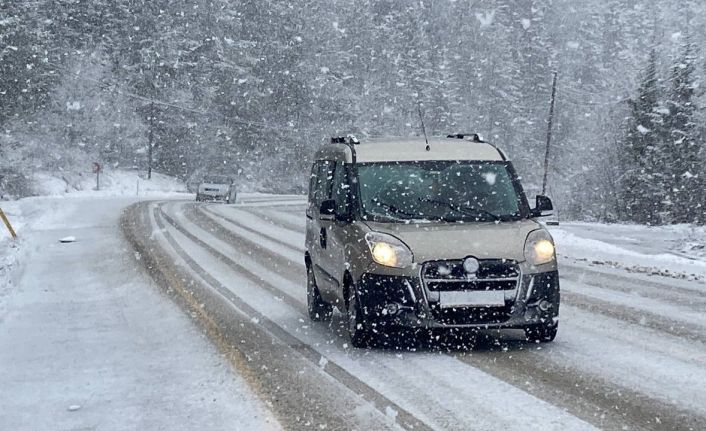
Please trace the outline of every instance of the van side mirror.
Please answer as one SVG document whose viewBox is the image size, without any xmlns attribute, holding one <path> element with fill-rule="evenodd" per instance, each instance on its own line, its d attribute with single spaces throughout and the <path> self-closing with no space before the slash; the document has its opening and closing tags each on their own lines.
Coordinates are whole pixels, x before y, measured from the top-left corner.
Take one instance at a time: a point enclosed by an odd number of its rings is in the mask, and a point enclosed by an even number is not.
<svg viewBox="0 0 706 431">
<path fill-rule="evenodd" d="M 332 199 L 328 200 L 324 200 L 321 204 L 319 211 L 320 215 L 320 219 L 326 221 L 336 221 L 336 201 Z"/>
<path fill-rule="evenodd" d="M 532 217 L 539 217 L 552 215 L 553 205 L 551 199 L 545 196 L 541 195 L 536 195 L 536 204 L 534 209 L 532 209 Z"/>
</svg>

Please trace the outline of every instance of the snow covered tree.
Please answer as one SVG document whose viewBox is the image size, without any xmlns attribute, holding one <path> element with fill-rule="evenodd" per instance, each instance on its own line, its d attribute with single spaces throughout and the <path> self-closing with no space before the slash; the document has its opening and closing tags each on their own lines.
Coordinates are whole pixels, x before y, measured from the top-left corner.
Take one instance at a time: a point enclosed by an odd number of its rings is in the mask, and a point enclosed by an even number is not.
<svg viewBox="0 0 706 431">
<path fill-rule="evenodd" d="M 51 36 L 47 32 L 39 11 L 35 10 L 34 5 L 19 1 L 0 2 L 0 126 L 4 126 L 8 120 L 15 118 L 23 118 L 46 105 L 49 88 L 57 81 L 56 67 L 50 63 L 48 55 L 49 40 Z"/>
<path fill-rule="evenodd" d="M 704 180 L 704 161 L 701 154 L 703 143 L 699 141 L 699 132 L 695 119 L 697 108 L 695 102 L 695 92 L 698 87 L 696 80 L 696 62 L 695 47 L 688 35 L 683 45 L 683 51 L 676 60 L 670 79 L 671 85 L 668 92 L 667 109 L 664 122 L 665 130 L 663 155 L 666 159 L 665 172 L 668 177 L 667 197 L 671 207 L 670 212 L 671 221 L 687 223 L 699 221 L 704 221 L 704 210 L 702 198 L 706 184 Z"/>
<path fill-rule="evenodd" d="M 620 144 L 620 159 L 622 174 L 619 182 L 621 189 L 621 215 L 624 219 L 641 223 L 658 224 L 662 223 L 661 214 L 666 196 L 665 190 L 664 165 L 661 152 L 661 134 L 663 127 L 661 104 L 661 82 L 658 76 L 656 49 L 650 51 L 648 62 L 636 97 L 630 100 L 631 114 L 627 127 L 626 135 Z"/>
<path fill-rule="evenodd" d="M 47 133 L 48 155 L 74 148 L 55 136 L 61 123 L 74 124 L 75 141 L 90 135 L 82 154 L 93 153 L 88 143 L 100 135 L 110 148 L 101 150 L 101 157 L 146 168 L 149 131 L 153 140 L 154 165 L 166 173 L 188 178 L 213 167 L 252 175 L 254 185 L 275 189 L 303 183 L 312 149 L 329 136 L 342 133 L 366 135 L 413 135 L 421 132 L 416 106 L 421 104 L 429 133 L 477 132 L 509 151 L 529 190 L 540 184 L 552 71 L 560 71 L 549 179 L 549 193 L 567 197 L 556 201 L 562 216 L 619 218 L 653 223 L 693 220 L 697 215 L 676 214 L 682 200 L 693 209 L 693 191 L 705 175 L 694 171 L 694 156 L 703 145 L 704 95 L 692 94 L 691 108 L 685 100 L 689 84 L 673 85 L 686 79 L 694 88 L 705 72 L 695 67 L 670 71 L 679 78 L 668 82 L 652 104 L 649 95 L 640 93 L 629 106 L 625 101 L 639 84 L 638 70 L 651 47 L 666 59 L 684 38 L 684 14 L 690 20 L 692 44 L 701 47 L 706 40 L 706 3 L 697 1 L 656 0 L 647 7 L 637 0 L 499 0 L 495 1 L 307 0 L 298 2 L 226 0 L 40 0 L 0 2 L 0 124 L 10 135 L 28 131 L 22 123 L 46 116 L 45 127 L 34 127 L 34 134 Z M 95 54 L 100 53 L 100 84 L 94 88 L 69 74 L 86 75 Z M 116 118 L 65 108 L 72 100 L 84 106 L 105 106 L 116 111 Z M 27 143 L 12 135 L 0 152 L 14 161 Z M 589 179 L 594 172 L 621 173 L 611 181 Z M 611 204 L 616 184 L 622 204 L 620 214 Z M 599 155 L 615 153 L 621 170 Z M 95 133 L 83 121 L 110 131 Z M 618 137 L 621 152 L 611 148 Z M 687 64 L 682 51 L 677 64 Z"/>
</svg>

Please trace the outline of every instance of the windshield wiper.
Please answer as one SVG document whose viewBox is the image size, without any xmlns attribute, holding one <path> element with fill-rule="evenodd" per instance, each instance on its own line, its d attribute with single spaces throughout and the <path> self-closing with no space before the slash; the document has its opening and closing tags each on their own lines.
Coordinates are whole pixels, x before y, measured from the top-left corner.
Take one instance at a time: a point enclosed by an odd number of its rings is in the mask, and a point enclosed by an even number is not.
<svg viewBox="0 0 706 431">
<path fill-rule="evenodd" d="M 495 221 L 501 221 L 501 217 L 489 211 L 483 209 L 470 207 L 458 207 L 460 208 L 458 209 L 467 214 L 470 210 L 476 214 L 484 214 L 490 217 Z"/>
<path fill-rule="evenodd" d="M 482 214 L 486 215 L 490 217 L 495 221 L 501 221 L 501 217 L 489 211 L 483 209 L 471 207 L 464 207 L 452 204 L 454 203 L 444 201 L 427 198 L 419 198 L 419 201 L 431 203 L 439 205 L 445 206 L 457 212 L 468 215 L 477 215 Z"/>
<path fill-rule="evenodd" d="M 411 219 L 417 217 L 413 214 L 405 211 L 391 204 L 384 202 L 379 201 L 375 201 L 374 203 L 379 206 L 380 206 L 396 215 L 400 215 L 408 219 Z"/>
</svg>

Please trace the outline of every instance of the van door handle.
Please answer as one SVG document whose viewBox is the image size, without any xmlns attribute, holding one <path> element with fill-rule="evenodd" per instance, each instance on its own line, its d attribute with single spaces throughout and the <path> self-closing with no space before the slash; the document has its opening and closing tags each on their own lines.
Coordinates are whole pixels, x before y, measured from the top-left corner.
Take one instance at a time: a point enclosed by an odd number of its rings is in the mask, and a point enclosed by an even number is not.
<svg viewBox="0 0 706 431">
<path fill-rule="evenodd" d="M 325 227 L 322 227 L 320 231 L 320 244 L 323 249 L 325 249 L 327 244 L 327 231 Z"/>
</svg>

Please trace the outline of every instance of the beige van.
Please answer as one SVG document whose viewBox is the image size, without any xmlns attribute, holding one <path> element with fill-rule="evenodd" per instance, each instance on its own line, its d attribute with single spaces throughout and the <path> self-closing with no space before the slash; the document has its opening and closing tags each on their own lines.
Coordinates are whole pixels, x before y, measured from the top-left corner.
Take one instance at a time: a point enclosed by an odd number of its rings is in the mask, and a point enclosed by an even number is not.
<svg viewBox="0 0 706 431">
<path fill-rule="evenodd" d="M 308 310 L 311 320 L 329 320 L 335 305 L 345 316 L 353 346 L 364 346 L 391 329 L 441 329 L 446 328 L 488 329 L 523 328 L 529 341 L 553 341 L 558 330 L 559 282 L 553 238 L 535 219 L 552 210 L 551 200 L 537 195 L 535 208 L 530 208 L 517 175 L 502 151 L 474 135 L 458 134 L 440 138 L 399 138 L 358 140 L 354 137 L 336 138 L 316 153 L 311 173 L 307 213 L 306 252 Z"/>
</svg>

